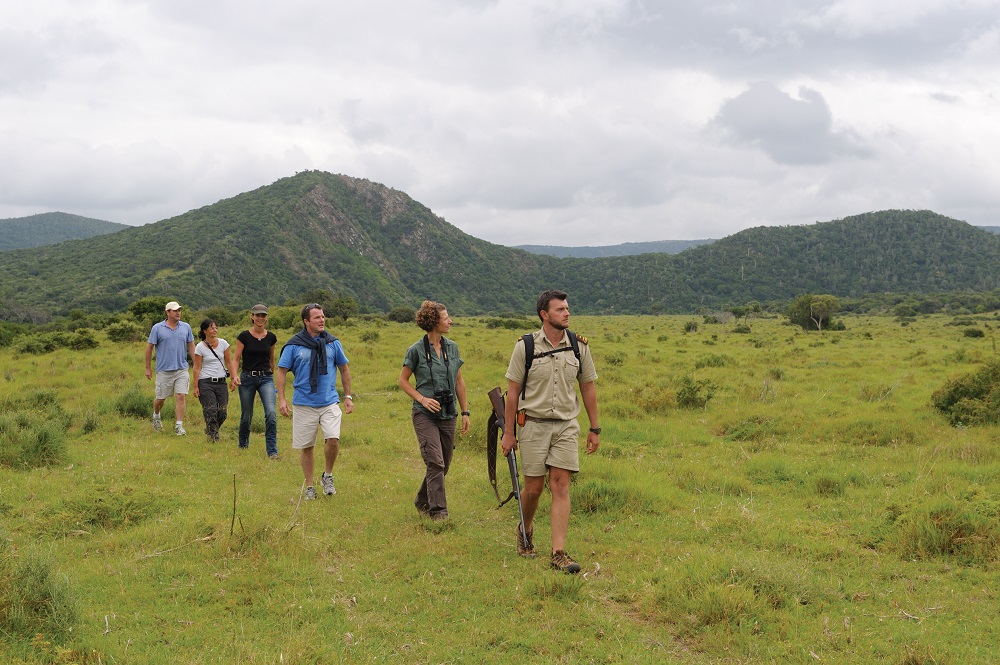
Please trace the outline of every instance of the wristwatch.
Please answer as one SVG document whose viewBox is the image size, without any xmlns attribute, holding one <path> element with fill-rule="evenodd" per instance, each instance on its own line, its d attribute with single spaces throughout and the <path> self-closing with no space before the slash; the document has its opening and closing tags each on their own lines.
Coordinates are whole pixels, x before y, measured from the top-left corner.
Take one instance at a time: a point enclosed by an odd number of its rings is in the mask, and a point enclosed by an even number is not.
<svg viewBox="0 0 1000 665">
<path fill-rule="evenodd" d="M 349 399 L 353 401 L 353 397 L 349 394 L 347 394 L 346 396 L 345 394 L 345 399 Z"/>
<path fill-rule="evenodd" d="M 589 429 L 589 431 L 595 434 L 600 435 L 601 431 L 601 427 L 593 427 Z"/>
<path fill-rule="evenodd" d="M 469 416 L 471 415 L 470 411 L 462 411 L 461 414 L 463 416 Z"/>
</svg>

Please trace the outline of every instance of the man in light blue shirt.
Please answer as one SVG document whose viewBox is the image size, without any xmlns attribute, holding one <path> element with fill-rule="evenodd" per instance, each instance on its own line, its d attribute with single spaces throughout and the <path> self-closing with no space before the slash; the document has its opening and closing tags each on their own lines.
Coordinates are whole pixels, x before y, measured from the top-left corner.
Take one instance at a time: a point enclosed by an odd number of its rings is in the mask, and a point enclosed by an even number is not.
<svg viewBox="0 0 1000 665">
<path fill-rule="evenodd" d="M 274 378 L 278 396 L 279 412 L 286 417 L 292 416 L 293 441 L 292 447 L 301 451 L 301 464 L 306 483 L 305 500 L 311 500 L 317 497 L 314 485 L 314 449 L 317 430 L 322 429 L 325 445 L 325 472 L 320 476 L 324 494 L 328 496 L 336 493 L 332 475 L 332 470 L 338 453 L 342 414 L 339 405 L 340 398 L 336 388 L 336 374 L 339 369 L 345 396 L 345 413 L 350 414 L 353 410 L 353 399 L 351 395 L 351 377 L 346 356 L 339 340 L 325 331 L 325 315 L 320 305 L 314 303 L 303 307 L 301 314 L 305 329 L 291 338 L 282 349 Z M 293 375 L 293 400 L 290 408 L 285 396 L 286 377 L 290 370 Z"/>
<path fill-rule="evenodd" d="M 187 434 L 182 425 L 186 410 L 186 395 L 189 391 L 190 381 L 188 374 L 188 355 L 194 359 L 195 351 L 193 332 L 189 325 L 181 320 L 181 305 L 175 301 L 170 301 L 165 308 L 165 320 L 154 325 L 150 333 L 145 354 L 145 373 L 147 380 L 153 377 L 152 362 L 154 347 L 156 351 L 156 376 L 153 421 L 153 429 L 158 432 L 162 430 L 161 410 L 167 397 L 176 396 L 175 414 L 176 418 L 174 433 L 180 436 Z"/>
</svg>

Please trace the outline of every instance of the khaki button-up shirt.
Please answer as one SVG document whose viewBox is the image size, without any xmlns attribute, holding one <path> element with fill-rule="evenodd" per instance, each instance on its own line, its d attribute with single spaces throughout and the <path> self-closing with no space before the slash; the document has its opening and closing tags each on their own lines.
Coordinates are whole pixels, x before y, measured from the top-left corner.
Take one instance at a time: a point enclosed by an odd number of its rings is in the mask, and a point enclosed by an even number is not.
<svg viewBox="0 0 1000 665">
<path fill-rule="evenodd" d="M 527 415 L 538 418 L 548 418 L 564 420 L 574 419 L 580 413 L 581 405 L 575 385 L 595 381 L 597 375 L 588 345 L 579 343 L 581 357 L 578 361 L 571 349 L 541 358 L 535 358 L 528 373 L 525 398 L 519 402 L 518 408 L 526 411 Z M 519 339 L 515 345 L 506 375 L 506 379 L 522 385 L 525 379 L 525 351 L 523 339 Z M 554 347 L 540 329 L 534 333 L 534 355 L 557 348 L 570 346 L 568 335 L 564 332 L 562 341 Z M 508 400 L 519 396 L 507 395 Z"/>
</svg>

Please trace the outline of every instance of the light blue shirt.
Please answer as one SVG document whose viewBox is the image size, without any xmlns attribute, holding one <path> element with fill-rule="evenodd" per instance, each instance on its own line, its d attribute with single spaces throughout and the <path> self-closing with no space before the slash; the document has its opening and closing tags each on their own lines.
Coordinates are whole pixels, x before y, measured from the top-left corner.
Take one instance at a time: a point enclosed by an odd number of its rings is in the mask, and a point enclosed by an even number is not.
<svg viewBox="0 0 1000 665">
<path fill-rule="evenodd" d="M 190 325 L 182 321 L 178 322 L 176 329 L 171 329 L 164 320 L 153 325 L 147 342 L 156 346 L 155 360 L 155 371 L 171 371 L 189 368 L 187 358 L 187 343 L 193 343 L 194 337 Z"/>
<path fill-rule="evenodd" d="M 293 384 L 293 405 L 316 407 L 328 406 L 340 401 L 336 386 L 337 367 L 348 364 L 348 360 L 338 339 L 326 345 L 327 374 L 319 376 L 317 389 L 315 393 L 310 392 L 310 364 L 312 351 L 310 348 L 291 344 L 285 346 L 280 356 L 277 366 L 288 370 L 294 375 Z"/>
</svg>

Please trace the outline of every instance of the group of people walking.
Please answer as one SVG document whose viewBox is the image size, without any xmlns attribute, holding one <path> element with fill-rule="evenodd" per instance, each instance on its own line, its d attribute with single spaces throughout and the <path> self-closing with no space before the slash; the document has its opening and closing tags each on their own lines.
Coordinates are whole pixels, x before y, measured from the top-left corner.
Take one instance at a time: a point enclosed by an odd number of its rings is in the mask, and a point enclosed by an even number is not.
<svg viewBox="0 0 1000 665">
<path fill-rule="evenodd" d="M 201 401 L 208 440 L 219 441 L 220 428 L 227 418 L 229 392 L 239 389 L 241 407 L 238 446 L 247 449 L 255 400 L 259 396 L 264 409 L 266 451 L 269 459 L 280 460 L 277 445 L 277 413 L 292 419 L 292 448 L 299 451 L 307 501 L 317 499 L 314 451 L 318 432 L 322 433 L 324 461 L 319 483 L 325 496 L 336 494 L 332 472 L 338 455 L 342 416 L 354 412 L 349 361 L 339 340 L 327 330 L 324 311 L 319 303 L 306 304 L 301 311 L 303 328 L 283 345 L 275 362 L 276 335 L 267 329 L 268 308 L 260 303 L 251 309 L 252 326 L 238 335 L 234 348 L 218 335 L 218 323 L 208 318 L 201 322 L 197 347 L 190 326 L 181 320 L 181 306 L 174 300 L 165 307 L 165 320 L 152 326 L 145 353 L 147 379 L 153 376 L 151 361 L 155 350 L 156 372 L 153 430 L 162 431 L 161 410 L 167 397 L 175 396 L 175 435 L 186 435 L 183 425 L 188 388 L 187 355 L 194 361 L 194 395 Z M 521 452 L 525 481 L 522 493 L 524 531 L 519 524 L 515 534 L 519 556 L 534 558 L 534 518 L 547 478 L 552 498 L 550 517 L 552 544 L 551 567 L 575 574 L 581 567 L 565 550 L 570 512 L 570 479 L 579 470 L 580 396 L 590 422 L 585 452 L 596 452 L 601 430 L 598 423 L 595 367 L 585 338 L 570 333 L 567 293 L 548 289 L 535 302 L 541 329 L 516 341 L 507 371 L 506 421 L 521 427 L 519 438 L 513 426 L 505 428 L 502 440 L 503 454 L 517 447 Z M 426 333 L 406 350 L 397 385 L 413 400 L 411 418 L 426 472 L 413 502 L 419 514 L 439 522 L 449 518 L 445 480 L 453 458 L 456 433 L 465 434 L 470 430 L 470 412 L 458 344 L 446 337 L 453 323 L 444 304 L 425 300 L 416 314 L 416 324 Z M 285 395 L 289 372 L 294 394 L 290 405 Z M 343 393 L 343 409 L 335 380 L 339 371 Z"/>
</svg>

